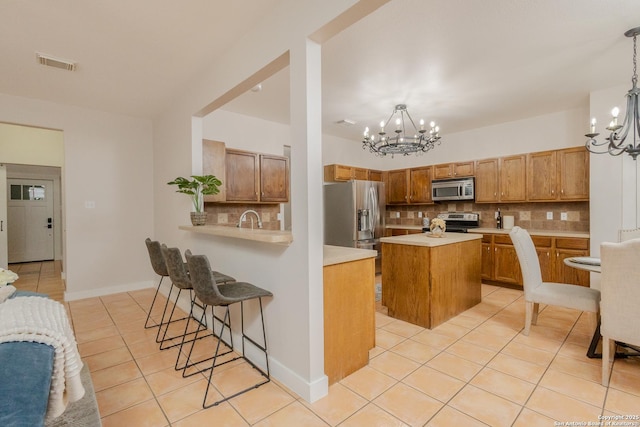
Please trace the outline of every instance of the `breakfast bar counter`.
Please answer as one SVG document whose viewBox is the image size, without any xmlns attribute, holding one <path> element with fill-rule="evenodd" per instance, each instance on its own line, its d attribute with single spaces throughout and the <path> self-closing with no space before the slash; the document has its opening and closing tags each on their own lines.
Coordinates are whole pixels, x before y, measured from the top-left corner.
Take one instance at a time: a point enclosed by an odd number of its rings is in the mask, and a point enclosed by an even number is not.
<svg viewBox="0 0 640 427">
<path fill-rule="evenodd" d="M 431 329 L 481 302 L 481 243 L 482 235 L 467 233 L 445 233 L 440 239 L 424 233 L 402 236 L 386 237 L 381 239 L 382 245 L 382 304 L 387 307 L 389 316 Z"/>
</svg>

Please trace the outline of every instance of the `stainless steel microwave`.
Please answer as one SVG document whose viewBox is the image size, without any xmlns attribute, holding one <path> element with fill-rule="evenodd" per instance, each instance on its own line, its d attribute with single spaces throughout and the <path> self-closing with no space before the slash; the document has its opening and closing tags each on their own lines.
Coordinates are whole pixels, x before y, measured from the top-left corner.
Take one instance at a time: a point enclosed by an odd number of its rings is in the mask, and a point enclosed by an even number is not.
<svg viewBox="0 0 640 427">
<path fill-rule="evenodd" d="M 474 186 L 474 177 L 467 177 L 465 178 L 459 178 L 436 180 L 432 180 L 432 197 L 433 201 L 471 200 L 474 200 L 475 195 Z"/>
</svg>

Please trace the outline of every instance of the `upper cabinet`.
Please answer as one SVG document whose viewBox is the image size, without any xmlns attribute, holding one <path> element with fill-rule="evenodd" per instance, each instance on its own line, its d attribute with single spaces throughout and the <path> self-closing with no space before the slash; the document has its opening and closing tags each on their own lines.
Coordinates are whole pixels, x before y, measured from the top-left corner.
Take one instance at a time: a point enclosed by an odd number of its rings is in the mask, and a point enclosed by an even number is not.
<svg viewBox="0 0 640 427">
<path fill-rule="evenodd" d="M 526 155 L 517 155 L 513 156 L 491 159 L 478 160 L 475 164 L 475 190 L 476 202 L 480 203 L 497 202 L 517 202 L 526 201 Z"/>
<path fill-rule="evenodd" d="M 496 159 L 486 159 L 476 161 L 475 168 L 475 201 L 479 203 L 490 202 L 495 202 L 499 201 L 499 159 L 495 158 Z"/>
<path fill-rule="evenodd" d="M 507 156 L 500 158 L 500 169 L 499 174 L 500 178 L 499 185 L 501 202 L 517 202 L 526 201 L 526 155 Z"/>
<path fill-rule="evenodd" d="M 324 182 L 336 182 L 354 180 L 362 180 L 381 181 L 383 180 L 381 171 L 371 170 L 364 168 L 336 164 L 324 165 Z"/>
<path fill-rule="evenodd" d="M 431 193 L 431 187 L 433 168 L 429 165 L 428 167 L 394 170 L 387 172 L 387 179 L 386 183 L 387 195 L 387 204 L 426 204 L 433 203 Z"/>
<path fill-rule="evenodd" d="M 289 161 L 287 157 L 264 154 L 232 149 L 226 149 L 225 162 L 226 175 L 224 184 L 226 188 L 226 202 L 280 203 L 289 201 Z"/>
<path fill-rule="evenodd" d="M 581 146 L 567 149 L 532 153 L 527 155 L 528 180 L 527 185 L 527 198 L 531 201 L 556 201 L 560 200 L 581 201 L 589 199 L 589 153 Z"/>
<path fill-rule="evenodd" d="M 589 200 L 590 186 L 589 175 L 590 177 L 589 166 L 589 152 L 581 146 L 567 149 L 557 151 L 558 160 L 559 180 L 558 184 L 560 200 Z"/>
<path fill-rule="evenodd" d="M 287 202 L 289 199 L 289 160 L 287 157 L 262 154 L 260 156 L 260 200 L 263 202 Z"/>
<path fill-rule="evenodd" d="M 260 186 L 259 155 L 256 153 L 230 149 L 227 149 L 225 162 L 226 168 L 226 178 L 225 182 L 226 188 L 226 200 L 231 201 L 258 202 L 259 198 Z"/>
<path fill-rule="evenodd" d="M 474 162 L 470 161 L 471 162 L 465 162 L 433 165 L 433 179 L 442 179 L 474 176 L 475 171 Z"/>
<path fill-rule="evenodd" d="M 203 175 L 213 175 L 222 181 L 226 180 L 225 165 L 225 146 L 224 142 L 209 140 L 203 140 Z M 224 181 L 219 188 L 219 193 L 215 195 L 208 195 L 204 196 L 204 202 L 222 202 L 226 201 L 226 186 Z"/>
</svg>

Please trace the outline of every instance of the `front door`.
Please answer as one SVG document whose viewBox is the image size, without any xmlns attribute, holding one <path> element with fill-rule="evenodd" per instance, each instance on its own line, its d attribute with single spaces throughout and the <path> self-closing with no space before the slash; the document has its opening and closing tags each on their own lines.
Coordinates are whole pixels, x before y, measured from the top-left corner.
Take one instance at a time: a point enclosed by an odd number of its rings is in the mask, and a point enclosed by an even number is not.
<svg viewBox="0 0 640 427">
<path fill-rule="evenodd" d="M 8 255 L 9 263 L 14 263 L 47 260 L 54 260 L 53 207 L 53 180 L 21 179 L 8 179 L 7 183 L 8 191 Z"/>
</svg>

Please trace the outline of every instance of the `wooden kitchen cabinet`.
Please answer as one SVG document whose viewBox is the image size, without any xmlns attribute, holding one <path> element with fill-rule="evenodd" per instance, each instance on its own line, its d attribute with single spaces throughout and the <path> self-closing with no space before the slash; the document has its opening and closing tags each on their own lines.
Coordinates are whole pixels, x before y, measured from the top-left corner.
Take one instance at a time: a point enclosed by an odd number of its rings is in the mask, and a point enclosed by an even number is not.
<svg viewBox="0 0 640 427">
<path fill-rule="evenodd" d="M 576 147 L 557 151 L 557 155 L 559 174 L 559 180 L 558 184 L 559 188 L 559 200 L 589 200 L 590 183 L 589 178 L 589 169 L 590 165 L 589 160 L 589 152 L 583 147 Z"/>
<path fill-rule="evenodd" d="M 500 158 L 499 178 L 500 198 L 500 202 L 518 202 L 526 200 L 526 155 L 507 156 Z"/>
<path fill-rule="evenodd" d="M 527 201 L 551 201 L 566 200 L 577 201 L 589 199 L 589 153 L 581 146 L 567 149 L 532 153 L 527 154 Z"/>
<path fill-rule="evenodd" d="M 547 151 L 543 152 L 529 153 L 527 156 L 527 166 L 528 170 L 527 179 L 527 199 L 530 201 L 552 201 L 557 199 L 557 160 L 556 151 Z"/>
<path fill-rule="evenodd" d="M 414 168 L 409 170 L 410 186 L 409 184 L 410 191 L 409 202 L 416 204 L 432 203 L 431 185 L 432 181 L 432 174 L 433 168 L 429 166 L 430 167 Z"/>
<path fill-rule="evenodd" d="M 384 181 L 383 172 L 378 170 L 369 170 L 369 178 L 367 178 L 371 181 L 382 182 Z"/>
<path fill-rule="evenodd" d="M 387 195 L 387 204 L 407 204 L 409 200 L 409 173 L 407 169 L 400 170 L 392 170 L 387 173 L 386 191 Z"/>
<path fill-rule="evenodd" d="M 324 182 L 337 182 L 353 180 L 369 180 L 369 169 L 336 164 L 324 165 Z M 382 179 L 380 176 L 380 182 Z"/>
<path fill-rule="evenodd" d="M 226 179 L 224 183 L 226 190 L 226 201 L 241 201 L 258 202 L 260 189 L 259 186 L 259 155 L 256 153 L 231 149 L 227 149 L 225 158 L 226 174 Z"/>
<path fill-rule="evenodd" d="M 494 235 L 494 260 L 493 279 L 499 282 L 522 286 L 522 276 L 518 259 L 517 254 L 509 236 L 507 235 Z"/>
<path fill-rule="evenodd" d="M 433 203 L 431 194 L 432 166 L 407 169 L 395 170 L 387 172 L 387 180 L 386 184 L 387 198 L 387 204 L 426 204 Z"/>
<path fill-rule="evenodd" d="M 499 202 L 499 159 L 495 158 L 475 161 L 475 199 L 476 203 Z"/>
<path fill-rule="evenodd" d="M 492 235 L 483 235 L 482 242 L 481 272 L 482 279 L 487 280 L 493 280 L 493 270 L 494 260 L 493 253 L 494 255 L 492 240 L 493 242 Z"/>
<path fill-rule="evenodd" d="M 225 158 L 226 178 L 224 184 L 226 188 L 226 202 L 261 202 L 266 203 L 287 202 L 289 197 L 289 167 L 288 158 L 281 156 L 270 155 L 232 149 L 227 149 Z"/>
<path fill-rule="evenodd" d="M 265 202 L 287 202 L 289 199 L 289 160 L 287 157 L 262 154 L 260 156 L 260 201 Z"/>
<path fill-rule="evenodd" d="M 203 175 L 213 175 L 222 180 L 226 179 L 225 152 L 226 147 L 224 142 L 209 140 L 203 140 Z M 214 195 L 204 195 L 204 202 L 222 202 L 226 201 L 226 186 L 224 182 L 219 188 L 219 193 Z"/>
<path fill-rule="evenodd" d="M 474 162 L 470 161 L 471 162 L 464 162 L 444 164 L 434 165 L 433 168 L 433 179 L 442 179 L 473 176 L 475 171 Z"/>
<path fill-rule="evenodd" d="M 564 264 L 564 259 L 570 257 L 585 256 L 589 255 L 589 239 L 567 238 L 556 238 L 555 247 L 555 254 L 554 281 L 561 283 L 567 283 L 590 287 L 590 272 L 583 270 L 579 270 Z"/>
<path fill-rule="evenodd" d="M 587 286 L 591 285 L 589 272 L 573 268 L 564 264 L 564 259 L 569 257 L 584 256 L 589 256 L 589 239 L 583 238 L 573 238 L 542 236 L 531 236 L 537 252 L 543 281 Z M 482 278 L 490 283 L 522 286 L 523 282 L 519 261 L 509 235 L 501 234 L 484 234 L 482 242 Z"/>
<path fill-rule="evenodd" d="M 520 202 L 526 200 L 526 155 L 516 155 L 507 157 L 479 160 L 475 164 L 475 201 L 479 203 L 496 202 Z"/>
</svg>

